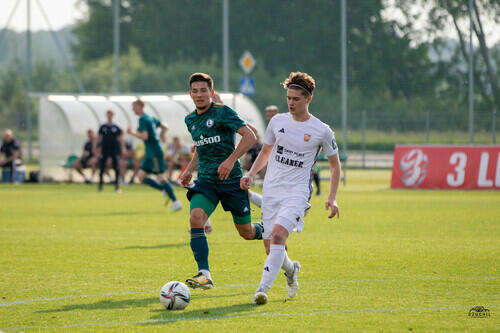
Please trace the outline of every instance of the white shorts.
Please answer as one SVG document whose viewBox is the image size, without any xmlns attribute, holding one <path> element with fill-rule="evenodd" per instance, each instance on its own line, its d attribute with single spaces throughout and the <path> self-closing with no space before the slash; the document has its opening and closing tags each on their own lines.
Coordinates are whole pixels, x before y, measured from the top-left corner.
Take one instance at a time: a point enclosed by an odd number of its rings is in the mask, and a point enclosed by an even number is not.
<svg viewBox="0 0 500 333">
<path fill-rule="evenodd" d="M 298 232 L 302 231 L 304 224 L 303 218 L 307 209 L 309 209 L 310 205 L 307 197 L 289 197 L 285 198 L 267 197 L 264 196 L 262 200 L 262 218 L 264 229 L 264 231 L 262 235 L 263 239 L 270 239 L 273 228 L 276 223 L 282 226 L 290 233 L 296 228 Z"/>
</svg>

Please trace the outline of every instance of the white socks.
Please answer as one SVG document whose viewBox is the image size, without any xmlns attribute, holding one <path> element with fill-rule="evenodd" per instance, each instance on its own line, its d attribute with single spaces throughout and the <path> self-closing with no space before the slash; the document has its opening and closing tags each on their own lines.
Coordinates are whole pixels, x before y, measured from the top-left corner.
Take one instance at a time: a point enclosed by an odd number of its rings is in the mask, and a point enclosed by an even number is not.
<svg viewBox="0 0 500 333">
<path fill-rule="evenodd" d="M 249 190 L 250 198 L 251 203 L 252 203 L 257 206 L 260 207 L 262 206 L 262 196 L 256 192 L 250 191 Z"/>
<path fill-rule="evenodd" d="M 200 272 L 198 273 L 201 273 L 207 277 L 209 279 L 211 279 L 211 276 L 210 271 L 203 269 L 198 271 Z"/>
<path fill-rule="evenodd" d="M 289 258 L 286 251 L 285 250 L 285 255 L 282 266 L 281 267 L 284 271 L 291 274 L 292 272 L 293 274 L 294 266 L 292 262 Z"/>
<path fill-rule="evenodd" d="M 285 247 L 284 245 L 270 244 L 270 252 L 265 262 L 261 280 L 259 287 L 259 290 L 266 292 L 270 289 L 280 270 L 283 264 L 286 254 Z"/>
</svg>

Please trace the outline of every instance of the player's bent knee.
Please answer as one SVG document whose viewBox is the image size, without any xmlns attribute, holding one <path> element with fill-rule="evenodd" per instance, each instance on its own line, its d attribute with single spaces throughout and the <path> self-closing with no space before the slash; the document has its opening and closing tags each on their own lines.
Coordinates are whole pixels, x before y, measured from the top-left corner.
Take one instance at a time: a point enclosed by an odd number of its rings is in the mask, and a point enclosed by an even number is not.
<svg viewBox="0 0 500 333">
<path fill-rule="evenodd" d="M 285 244 L 287 237 L 286 237 L 280 233 L 275 233 L 273 232 L 271 236 L 271 240 L 273 244 Z"/>
<path fill-rule="evenodd" d="M 254 234 L 251 232 L 243 231 L 239 231 L 240 236 L 246 240 L 253 240 L 254 238 Z"/>
<path fill-rule="evenodd" d="M 203 228 L 207 217 L 206 213 L 201 209 L 193 209 L 190 214 L 190 224 L 191 228 Z"/>
<path fill-rule="evenodd" d="M 251 240 L 255 239 L 255 233 L 252 228 L 250 222 L 249 224 L 241 225 L 240 224 L 237 228 L 240 236 L 246 240 Z"/>
</svg>

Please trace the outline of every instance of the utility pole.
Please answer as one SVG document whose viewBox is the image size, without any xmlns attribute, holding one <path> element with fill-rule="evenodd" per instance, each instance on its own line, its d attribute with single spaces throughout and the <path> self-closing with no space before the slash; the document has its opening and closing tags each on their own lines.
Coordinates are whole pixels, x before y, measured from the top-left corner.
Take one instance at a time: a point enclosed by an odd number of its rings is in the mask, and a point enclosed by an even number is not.
<svg viewBox="0 0 500 333">
<path fill-rule="evenodd" d="M 223 91 L 229 91 L 229 37 L 228 33 L 229 27 L 229 5 L 228 0 L 223 0 Z"/>
<path fill-rule="evenodd" d="M 469 17 L 470 21 L 469 50 L 469 134 L 470 138 L 469 143 L 472 144 L 474 143 L 474 77 L 473 70 L 474 72 L 473 63 L 473 45 L 472 41 L 473 37 L 473 20 L 472 16 L 473 6 L 473 0 L 469 0 Z"/>
<path fill-rule="evenodd" d="M 27 128 L 28 154 L 28 160 L 31 164 L 32 160 L 32 121 L 31 117 L 32 113 L 31 99 L 30 94 L 32 90 L 32 70 L 31 65 L 32 61 L 31 40 L 31 24 L 30 20 L 31 12 L 31 0 L 27 0 L 27 56 L 27 74 L 26 97 L 26 106 Z"/>
<path fill-rule="evenodd" d="M 343 152 L 347 155 L 347 68 L 346 37 L 346 0 L 341 0 L 341 97 L 342 131 L 342 142 L 343 146 L 342 148 Z M 343 175 L 344 184 L 345 186 L 346 179 L 347 159 L 344 164 L 344 177 Z"/>
<path fill-rule="evenodd" d="M 119 67 L 120 45 L 120 31 L 119 18 L 120 4 L 120 0 L 114 0 L 114 57 L 114 90 L 117 94 L 120 90 L 119 75 L 120 70 Z"/>
</svg>

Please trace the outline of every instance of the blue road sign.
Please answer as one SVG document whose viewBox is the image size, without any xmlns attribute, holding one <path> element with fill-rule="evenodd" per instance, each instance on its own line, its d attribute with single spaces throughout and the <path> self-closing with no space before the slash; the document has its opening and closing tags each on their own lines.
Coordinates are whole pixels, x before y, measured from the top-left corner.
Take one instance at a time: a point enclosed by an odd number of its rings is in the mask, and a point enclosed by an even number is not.
<svg viewBox="0 0 500 333">
<path fill-rule="evenodd" d="M 245 95 L 250 96 L 254 94 L 255 92 L 255 86 L 254 79 L 250 77 L 242 77 L 240 80 L 240 82 L 239 91 Z"/>
</svg>

